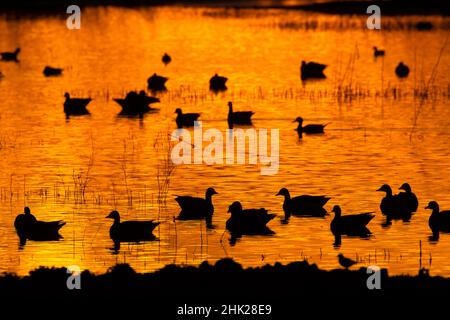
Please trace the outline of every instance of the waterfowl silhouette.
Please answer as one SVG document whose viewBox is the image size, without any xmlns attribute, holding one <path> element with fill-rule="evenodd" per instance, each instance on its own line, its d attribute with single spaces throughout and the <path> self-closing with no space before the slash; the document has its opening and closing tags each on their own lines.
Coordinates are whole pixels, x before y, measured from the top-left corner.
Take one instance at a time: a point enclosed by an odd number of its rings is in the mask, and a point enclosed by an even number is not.
<svg viewBox="0 0 450 320">
<path fill-rule="evenodd" d="M 403 78 L 408 76 L 410 70 L 408 66 L 404 64 L 402 63 L 404 62 L 400 62 L 397 66 L 395 70 L 396 75 L 400 78 Z"/>
<path fill-rule="evenodd" d="M 59 234 L 59 231 L 66 223 L 61 220 L 48 222 L 41 221 L 37 220 L 35 216 L 31 214 L 30 208 L 26 207 L 25 206 L 23 214 L 19 214 L 15 219 L 14 226 L 20 239 L 26 239 L 38 241 L 43 241 L 58 240 L 63 237 Z"/>
<path fill-rule="evenodd" d="M 155 111 L 159 109 L 150 107 L 149 105 L 155 103 L 160 102 L 160 99 L 155 97 L 148 96 L 143 89 L 138 93 L 135 91 L 129 91 L 124 99 L 117 98 L 113 99 L 116 102 L 122 107 L 122 111 L 118 114 L 122 115 L 126 115 L 133 116 L 137 115 L 141 116 L 146 113 L 151 111 Z"/>
<path fill-rule="evenodd" d="M 247 209 L 243 210 L 241 203 L 238 201 L 234 201 L 229 207 L 228 211 L 232 216 L 226 221 L 226 226 L 227 230 L 234 235 L 240 236 L 243 235 L 260 235 L 273 234 L 274 232 L 265 225 L 270 221 L 275 218 L 276 214 L 269 214 L 267 210 L 263 208 L 257 209 Z"/>
<path fill-rule="evenodd" d="M 301 78 L 302 80 L 313 79 L 321 79 L 326 78 L 325 74 L 323 72 L 327 65 L 322 64 L 314 62 L 310 62 L 306 63 L 307 62 L 303 61 L 302 60 L 300 70 L 301 74 Z"/>
<path fill-rule="evenodd" d="M 341 206 L 335 205 L 332 211 L 336 214 L 331 222 L 330 227 L 333 234 L 363 236 L 371 233 L 366 226 L 375 216 L 371 212 L 356 214 L 341 216 Z"/>
<path fill-rule="evenodd" d="M 424 209 L 431 209 L 432 212 L 429 218 L 429 226 L 433 234 L 433 239 L 439 239 L 439 232 L 450 232 L 450 210 L 440 211 L 439 204 L 435 201 L 430 201 Z"/>
<path fill-rule="evenodd" d="M 0 54 L 2 62 L 3 61 L 13 61 L 18 62 L 18 58 L 17 60 L 18 55 L 21 50 L 22 49 L 18 48 L 13 52 L 1 52 Z"/>
<path fill-rule="evenodd" d="M 162 58 L 162 62 L 166 65 L 170 63 L 172 59 L 171 59 L 170 55 L 169 55 L 166 53 L 165 52 Z"/>
<path fill-rule="evenodd" d="M 237 124 L 250 125 L 252 124 L 251 116 L 255 113 L 251 111 L 242 111 L 234 112 L 232 102 L 228 102 L 229 111 L 227 120 L 230 128 L 232 128 L 233 124 Z"/>
<path fill-rule="evenodd" d="M 349 258 L 343 256 L 345 255 L 341 254 L 342 253 L 338 254 L 338 260 L 340 265 L 346 269 L 347 269 L 356 264 L 357 264 L 357 262 Z"/>
<path fill-rule="evenodd" d="M 177 114 L 176 120 L 177 128 L 187 127 L 191 127 L 194 126 L 194 122 L 197 121 L 201 114 L 197 113 L 183 113 L 181 109 L 182 108 L 177 108 L 175 111 Z"/>
<path fill-rule="evenodd" d="M 228 79 L 228 78 L 221 76 L 220 77 L 217 73 L 212 77 L 210 79 L 210 90 L 218 92 L 219 91 L 223 91 L 227 90 L 226 83 Z"/>
<path fill-rule="evenodd" d="M 285 188 L 281 188 L 276 196 L 284 195 L 283 210 L 285 214 L 285 219 L 289 219 L 290 215 L 313 216 L 321 217 L 325 216 L 327 212 L 323 207 L 331 198 L 324 196 L 318 196 L 306 195 L 296 196 L 291 198 L 289 191 Z"/>
<path fill-rule="evenodd" d="M 205 218 L 208 225 L 211 225 L 212 221 L 212 216 L 214 212 L 214 207 L 212 201 L 212 196 L 218 193 L 211 187 L 206 190 L 205 195 L 205 199 L 201 198 L 189 196 L 177 196 L 175 199 L 180 206 L 181 210 L 177 219 L 182 220 L 202 219 Z"/>
<path fill-rule="evenodd" d="M 292 122 L 298 122 L 298 126 L 296 130 L 301 138 L 303 133 L 308 134 L 320 134 L 324 133 L 324 128 L 329 124 L 309 124 L 305 126 L 302 126 L 303 122 L 303 118 L 302 117 L 298 117 Z"/>
<path fill-rule="evenodd" d="M 153 91 L 165 91 L 166 89 L 165 83 L 168 81 L 168 78 L 163 76 L 158 75 L 155 73 L 150 77 L 149 77 L 147 81 L 148 85 L 148 88 Z"/>
<path fill-rule="evenodd" d="M 63 69 L 61 68 L 55 68 L 48 66 L 46 66 L 43 71 L 43 73 L 46 77 L 53 76 L 58 76 L 62 74 Z"/>
<path fill-rule="evenodd" d="M 378 50 L 378 49 L 375 45 L 373 48 L 374 53 L 374 57 L 384 56 L 385 54 L 385 50 Z"/>
<path fill-rule="evenodd" d="M 386 193 L 385 197 L 381 200 L 380 207 L 381 212 L 385 215 L 390 216 L 401 216 L 403 212 L 397 195 L 393 195 L 393 193 L 391 187 L 387 184 L 385 184 L 375 191 L 381 191 Z"/>
<path fill-rule="evenodd" d="M 64 103 L 64 111 L 67 116 L 74 115 L 85 115 L 90 114 L 86 107 L 92 100 L 91 98 L 71 98 L 69 93 L 66 92 L 65 95 L 64 95 L 66 99 Z"/>
<path fill-rule="evenodd" d="M 401 192 L 397 195 L 399 204 L 403 209 L 406 212 L 412 213 L 417 211 L 419 203 L 418 202 L 417 196 L 413 193 L 409 184 L 408 183 L 404 183 L 399 189 L 399 190 L 403 190 L 405 192 Z"/>
<path fill-rule="evenodd" d="M 110 228 L 110 238 L 115 242 L 136 242 L 156 239 L 152 232 L 160 223 L 153 220 L 143 221 L 120 221 L 120 216 L 119 212 L 114 210 L 105 218 L 115 219 L 114 220 L 113 224 Z"/>
</svg>

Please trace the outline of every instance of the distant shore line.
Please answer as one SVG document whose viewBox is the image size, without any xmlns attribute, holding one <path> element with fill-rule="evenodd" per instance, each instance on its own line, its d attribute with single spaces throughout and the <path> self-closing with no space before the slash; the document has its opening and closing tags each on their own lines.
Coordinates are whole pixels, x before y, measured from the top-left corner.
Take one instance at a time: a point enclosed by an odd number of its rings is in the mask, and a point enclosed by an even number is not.
<svg viewBox="0 0 450 320">
<path fill-rule="evenodd" d="M 355 1 L 325 2 L 312 4 L 298 5 L 282 5 L 258 4 L 257 1 L 253 1 L 242 3 L 238 1 L 209 0 L 191 1 L 169 0 L 156 0 L 152 1 L 138 0 L 79 0 L 75 3 L 81 7 L 111 6 L 126 7 L 151 7 L 166 6 L 203 7 L 245 9 L 272 9 L 297 10 L 315 12 L 328 14 L 349 15 L 367 15 L 366 10 L 369 5 L 378 5 L 381 9 L 382 16 L 419 15 L 423 16 L 429 15 L 450 16 L 450 7 L 445 5 L 444 1 L 438 0 L 418 1 L 420 0 L 404 1 L 384 1 L 380 0 L 372 1 Z M 0 2 L 0 13 L 4 13 L 10 11 L 19 12 L 35 12 L 44 13 L 47 11 L 51 13 L 59 12 L 65 15 L 65 9 L 70 5 L 75 4 L 70 1 L 46 0 L 17 0 L 10 2 Z"/>
</svg>

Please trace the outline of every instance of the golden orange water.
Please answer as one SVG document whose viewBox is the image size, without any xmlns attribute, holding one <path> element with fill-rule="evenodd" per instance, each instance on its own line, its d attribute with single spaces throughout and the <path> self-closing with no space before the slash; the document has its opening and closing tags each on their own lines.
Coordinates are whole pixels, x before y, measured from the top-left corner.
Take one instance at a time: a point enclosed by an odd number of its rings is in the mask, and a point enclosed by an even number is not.
<svg viewBox="0 0 450 320">
<path fill-rule="evenodd" d="M 432 274 L 450 276 L 450 235 L 444 233 L 438 242 L 429 242 L 428 211 L 424 209 L 429 200 L 437 200 L 443 209 L 450 209 L 449 149 L 450 127 L 449 91 L 450 51 L 445 45 L 448 22 L 438 17 L 426 17 L 439 27 L 425 32 L 392 26 L 400 21 L 405 25 L 418 21 L 418 17 L 384 19 L 391 27 L 377 31 L 366 30 L 364 17 L 337 17 L 286 10 L 232 10 L 171 7 L 130 9 L 105 7 L 83 9 L 81 30 L 67 30 L 64 19 L 44 16 L 16 19 L 0 18 L 1 52 L 21 46 L 20 63 L 0 63 L 0 70 L 6 76 L 0 82 L 0 270 L 23 274 L 39 266 L 77 266 L 100 273 L 118 262 L 126 262 L 139 271 L 152 271 L 169 263 L 195 264 L 230 256 L 247 266 L 258 266 L 279 261 L 284 263 L 306 259 L 327 270 L 338 267 L 336 255 L 340 252 L 360 260 L 362 265 L 374 264 L 388 268 L 391 273 L 416 273 L 420 266 L 429 268 Z M 157 136 L 164 137 L 175 128 L 174 111 L 179 106 L 186 112 L 202 112 L 203 128 L 227 129 L 227 101 L 233 100 L 236 110 L 254 110 L 254 128 L 280 128 L 280 168 L 276 175 L 262 176 L 258 165 L 178 165 L 171 177 L 166 208 L 159 210 L 157 173 L 164 150 L 154 145 Z M 282 224 L 282 198 L 274 196 L 281 187 L 287 187 L 293 194 L 324 194 L 332 198 L 325 208 L 340 204 L 344 213 L 375 211 L 377 216 L 368 226 L 374 235 L 367 240 L 343 237 L 341 248 L 334 247 L 329 225 L 332 218 L 291 218 L 289 224 Z M 276 234 L 272 236 L 245 236 L 232 247 L 228 242 L 229 234 L 224 232 L 228 206 L 235 200 L 241 201 L 245 208 L 267 208 L 279 216 L 268 225 Z M 128 90 L 145 88 L 147 78 L 155 72 L 169 77 L 167 92 L 160 95 L 159 113 L 145 115 L 143 120 L 117 117 L 120 107 L 111 98 L 122 97 Z M 384 218 L 378 209 L 382 194 L 374 191 L 384 183 L 390 183 L 394 190 L 407 180 L 420 200 L 419 210 L 409 223 L 395 222 L 390 227 L 383 227 Z M 111 221 L 104 217 L 116 208 L 124 219 L 159 219 L 162 223 L 155 233 L 160 241 L 122 245 L 117 253 L 108 234 Z M 26 206 L 41 220 L 64 219 L 68 224 L 61 229 L 63 240 L 56 242 L 29 242 L 21 249 L 13 225 L 14 218 Z M 212 198 L 215 206 L 214 229 L 208 231 L 201 221 L 173 222 L 179 210 L 174 195 L 202 196 L 209 185 L 220 193 Z M 90 116 L 65 119 L 62 106 L 66 90 L 74 96 L 91 96 L 94 100 L 89 104 Z M 326 80 L 301 84 L 299 74 L 300 60 L 312 60 L 328 64 Z M 330 123 L 325 135 L 298 137 L 291 121 L 301 115 L 307 123 Z M 229 78 L 227 92 L 216 95 L 208 91 L 208 80 L 216 72 Z M 396 79 L 393 69 L 401 60 L 411 67 L 410 77 L 403 80 Z M 41 74 L 45 65 L 64 68 L 63 77 L 46 78 Z M 385 58 L 375 60 L 371 51 L 374 45 L 387 50 Z M 174 59 L 167 67 L 161 63 L 161 55 L 167 51 Z M 421 99 L 413 92 L 428 86 L 429 98 Z M 86 185 L 84 200 L 77 192 L 80 182 Z"/>
</svg>

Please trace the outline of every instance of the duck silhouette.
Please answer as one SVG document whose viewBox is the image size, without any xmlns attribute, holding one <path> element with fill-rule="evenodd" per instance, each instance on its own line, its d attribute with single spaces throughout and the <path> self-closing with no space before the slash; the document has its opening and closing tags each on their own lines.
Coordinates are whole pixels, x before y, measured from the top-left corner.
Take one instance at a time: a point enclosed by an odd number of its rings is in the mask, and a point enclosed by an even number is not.
<svg viewBox="0 0 450 320">
<path fill-rule="evenodd" d="M 152 232 L 160 223 L 153 220 L 143 221 L 120 221 L 120 215 L 118 211 L 115 210 L 105 217 L 115 220 L 110 228 L 110 238 L 115 242 L 134 242 L 155 240 L 156 238 Z"/>
<path fill-rule="evenodd" d="M 228 105 L 229 109 L 227 121 L 228 121 L 229 128 L 232 128 L 234 124 L 249 125 L 253 124 L 251 118 L 254 113 L 255 112 L 249 111 L 242 111 L 234 112 L 233 110 L 233 106 L 232 102 L 228 102 Z"/>
<path fill-rule="evenodd" d="M 400 78 L 404 78 L 407 77 L 410 71 L 409 67 L 402 62 L 400 62 L 397 66 L 395 70 L 396 75 Z"/>
<path fill-rule="evenodd" d="M 48 66 L 46 66 L 43 71 L 43 74 L 47 77 L 54 76 L 58 76 L 62 75 L 63 68 L 55 68 Z"/>
<path fill-rule="evenodd" d="M 164 55 L 162 57 L 162 61 L 164 64 L 165 65 L 169 64 L 172 61 L 171 56 L 166 53 L 164 53 Z"/>
<path fill-rule="evenodd" d="M 380 205 L 380 209 L 383 215 L 387 216 L 390 220 L 395 219 L 402 219 L 405 221 L 409 221 L 412 212 L 413 206 L 412 200 L 407 200 L 405 198 L 412 199 L 412 195 L 407 195 L 409 194 L 399 196 L 393 194 L 392 189 L 388 184 L 385 184 L 375 191 L 381 191 L 386 193 L 385 197 L 381 200 Z"/>
<path fill-rule="evenodd" d="M 308 134 L 323 134 L 324 132 L 324 128 L 329 124 L 309 124 L 305 126 L 303 126 L 303 119 L 302 117 L 298 117 L 292 122 L 298 122 L 298 126 L 296 130 L 298 134 L 300 138 L 301 137 L 303 133 Z"/>
<path fill-rule="evenodd" d="M 210 226 L 212 225 L 212 218 L 214 211 L 214 207 L 212 201 L 212 195 L 218 194 L 215 189 L 210 187 L 206 190 L 205 195 L 205 199 L 201 198 L 189 196 L 177 196 L 175 199 L 179 205 L 181 209 L 177 219 L 181 220 L 185 220 L 206 219 L 207 225 Z"/>
<path fill-rule="evenodd" d="M 158 109 L 148 106 L 151 104 L 160 102 L 160 99 L 152 96 L 147 95 L 143 89 L 138 93 L 135 91 L 131 91 L 127 93 L 125 99 L 116 98 L 112 99 L 121 106 L 122 110 L 118 115 L 136 116 L 137 115 L 142 116 L 142 115 L 151 111 L 157 111 Z"/>
<path fill-rule="evenodd" d="M 18 235 L 20 239 L 25 239 L 37 241 L 45 241 L 58 240 L 62 238 L 58 231 L 67 223 L 61 220 L 46 222 L 37 220 L 35 216 L 31 214 L 29 207 L 24 207 L 24 214 L 19 214 L 15 219 L 14 226 Z"/>
<path fill-rule="evenodd" d="M 331 221 L 330 228 L 333 234 L 345 235 L 354 236 L 365 236 L 371 233 L 366 226 L 375 216 L 371 212 L 356 214 L 342 216 L 341 208 L 336 204 L 331 211 L 335 213 L 333 220 Z"/>
<path fill-rule="evenodd" d="M 310 62 L 306 63 L 307 62 L 303 61 L 302 60 L 300 69 L 301 77 L 302 80 L 313 79 L 322 79 L 326 78 L 325 74 L 323 72 L 327 65 L 314 62 Z"/>
<path fill-rule="evenodd" d="M 338 254 L 338 261 L 341 266 L 348 270 L 350 267 L 356 264 L 357 264 L 357 262 L 351 259 L 346 257 L 342 254 Z"/>
<path fill-rule="evenodd" d="M 165 84 L 168 80 L 169 78 L 162 76 L 158 75 L 155 73 L 150 77 L 149 77 L 147 81 L 148 85 L 148 89 L 152 90 L 153 91 L 163 91 L 167 90 Z"/>
<path fill-rule="evenodd" d="M 0 54 L 2 62 L 3 61 L 11 61 L 18 62 L 18 54 L 19 54 L 21 50 L 20 48 L 15 48 L 17 49 L 13 52 L 1 52 Z"/>
<path fill-rule="evenodd" d="M 90 98 L 71 98 L 69 93 L 65 93 L 64 111 L 67 116 L 74 115 L 86 115 L 90 114 L 86 107 L 93 100 Z"/>
<path fill-rule="evenodd" d="M 431 209 L 432 212 L 429 218 L 429 226 L 433 234 L 433 238 L 437 240 L 440 232 L 450 232 L 450 210 L 440 211 L 439 204 L 435 201 L 430 201 L 424 209 Z"/>
<path fill-rule="evenodd" d="M 411 186 L 407 183 L 403 183 L 399 190 L 403 190 L 405 192 L 400 192 L 397 196 L 399 204 L 403 209 L 406 212 L 412 213 L 417 211 L 419 203 L 418 202 L 417 196 L 412 192 Z"/>
<path fill-rule="evenodd" d="M 284 196 L 283 209 L 285 215 L 285 219 L 287 219 L 292 215 L 324 217 L 327 213 L 323 207 L 331 198 L 324 196 L 318 196 L 306 195 L 296 196 L 291 198 L 290 194 L 287 188 L 281 188 L 275 196 Z"/>
<path fill-rule="evenodd" d="M 175 110 L 175 112 L 177 115 L 175 121 L 177 125 L 177 128 L 182 129 L 180 128 L 186 127 L 190 127 L 194 126 L 196 120 L 197 121 L 200 116 L 200 113 L 183 113 L 180 107 Z"/>
<path fill-rule="evenodd" d="M 374 57 L 384 56 L 385 54 L 385 50 L 379 50 L 375 45 L 373 48 L 374 53 Z"/>
<path fill-rule="evenodd" d="M 238 237 L 242 235 L 265 235 L 272 234 L 275 233 L 266 226 L 268 222 L 275 218 L 276 214 L 269 214 L 267 210 L 263 208 L 257 209 L 243 209 L 241 203 L 238 201 L 234 201 L 229 207 L 228 211 L 231 215 L 229 219 L 226 222 L 226 227 L 229 232 L 233 235 Z"/>
<path fill-rule="evenodd" d="M 210 84 L 210 90 L 211 90 L 215 92 L 223 91 L 227 90 L 226 83 L 228 79 L 229 78 L 223 77 L 225 76 L 220 76 L 216 73 L 213 77 L 211 77 L 209 82 Z"/>
</svg>

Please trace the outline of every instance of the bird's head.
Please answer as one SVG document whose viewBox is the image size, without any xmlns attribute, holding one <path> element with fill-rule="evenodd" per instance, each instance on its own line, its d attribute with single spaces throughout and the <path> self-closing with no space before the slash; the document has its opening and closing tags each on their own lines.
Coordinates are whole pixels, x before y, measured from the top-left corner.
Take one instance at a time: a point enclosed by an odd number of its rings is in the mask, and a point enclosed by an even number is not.
<svg viewBox="0 0 450 320">
<path fill-rule="evenodd" d="M 242 206 L 240 202 L 239 201 L 235 201 L 229 206 L 228 213 L 234 214 L 238 214 L 238 213 L 242 212 Z"/>
<path fill-rule="evenodd" d="M 439 211 L 439 206 L 437 202 L 435 201 L 430 201 L 426 207 L 424 208 L 427 209 L 432 209 L 433 211 L 435 210 Z"/>
</svg>

